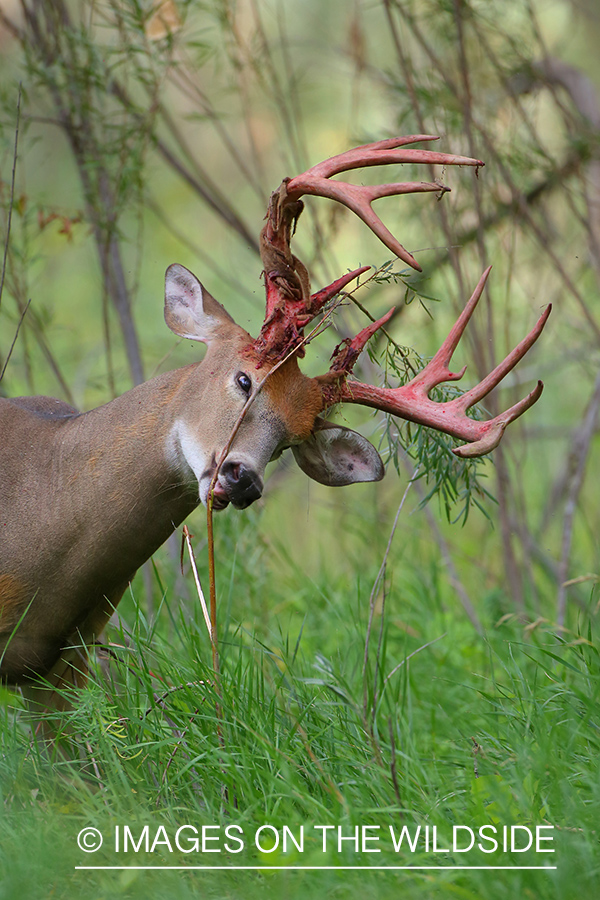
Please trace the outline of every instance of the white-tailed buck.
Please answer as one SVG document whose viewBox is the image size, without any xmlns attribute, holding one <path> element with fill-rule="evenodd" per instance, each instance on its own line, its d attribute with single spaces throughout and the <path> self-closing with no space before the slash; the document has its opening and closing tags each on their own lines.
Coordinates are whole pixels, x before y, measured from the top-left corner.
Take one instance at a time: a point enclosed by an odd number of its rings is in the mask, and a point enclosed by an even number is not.
<svg viewBox="0 0 600 900">
<path fill-rule="evenodd" d="M 480 384 L 452 401 L 437 403 L 427 396 L 436 385 L 462 376 L 449 371 L 451 356 L 482 292 L 488 272 L 484 273 L 467 305 L 434 359 L 408 384 L 389 390 L 349 380 L 355 361 L 370 337 L 388 320 L 389 313 L 335 350 L 329 372 L 313 379 L 301 373 L 297 360 L 304 355 L 304 329 L 363 268 L 311 295 L 307 269 L 290 251 L 290 240 L 306 194 L 336 199 L 358 214 L 392 252 L 414 268 L 420 267 L 377 217 L 370 205 L 375 198 L 413 192 L 439 192 L 446 189 L 438 183 L 411 183 L 366 187 L 328 180 L 334 175 L 358 167 L 404 163 L 481 166 L 481 161 L 406 146 L 433 137 L 411 136 L 359 147 L 317 165 L 300 176 L 285 179 L 271 198 L 261 243 L 266 289 L 266 316 L 258 338 L 252 338 L 202 286 L 195 276 L 181 265 L 171 265 L 166 272 L 165 319 L 173 333 L 208 345 L 203 361 L 156 377 L 101 407 L 82 414 L 61 401 L 43 397 L 0 399 L 0 648 L 2 680 L 26 687 L 41 676 L 54 687 L 79 683 L 86 664 L 83 649 L 100 634 L 135 573 L 198 504 L 212 494 L 214 508 L 246 507 L 262 495 L 265 466 L 290 446 L 299 465 L 312 478 L 329 486 L 382 479 L 384 469 L 376 449 L 361 435 L 322 419 L 322 414 L 337 403 L 363 404 L 436 429 L 466 442 L 454 451 L 461 456 L 481 456 L 496 447 L 506 426 L 540 398 L 541 382 L 528 396 L 493 420 L 476 421 L 465 412 L 489 393 L 533 345 L 545 324 L 548 309 L 525 339 Z"/>
</svg>

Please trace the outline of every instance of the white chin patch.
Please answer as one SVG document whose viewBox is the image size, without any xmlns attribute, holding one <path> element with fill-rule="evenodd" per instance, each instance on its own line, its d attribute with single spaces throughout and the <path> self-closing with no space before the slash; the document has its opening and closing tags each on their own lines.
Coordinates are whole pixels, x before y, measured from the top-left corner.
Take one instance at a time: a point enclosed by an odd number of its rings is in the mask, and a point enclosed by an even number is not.
<svg viewBox="0 0 600 900">
<path fill-rule="evenodd" d="M 205 476 L 200 480 L 199 485 L 199 493 L 200 499 L 203 505 L 207 506 L 209 488 L 212 480 L 210 476 Z"/>
<path fill-rule="evenodd" d="M 191 470 L 198 481 L 200 501 L 206 504 L 210 482 L 210 476 L 205 475 L 210 463 L 210 456 L 196 441 L 182 420 L 177 420 L 172 427 L 167 444 L 167 456 L 171 464 L 181 471 Z"/>
<path fill-rule="evenodd" d="M 194 438 L 182 420 L 177 420 L 171 430 L 167 446 L 167 457 L 170 464 L 180 471 L 189 482 L 190 474 L 194 475 L 198 483 L 198 493 L 199 499 L 204 506 L 208 506 L 208 497 L 214 471 L 214 455 L 207 453 Z M 213 507 L 215 511 L 221 510 L 229 505 L 226 480 L 219 474 L 213 493 Z"/>
</svg>

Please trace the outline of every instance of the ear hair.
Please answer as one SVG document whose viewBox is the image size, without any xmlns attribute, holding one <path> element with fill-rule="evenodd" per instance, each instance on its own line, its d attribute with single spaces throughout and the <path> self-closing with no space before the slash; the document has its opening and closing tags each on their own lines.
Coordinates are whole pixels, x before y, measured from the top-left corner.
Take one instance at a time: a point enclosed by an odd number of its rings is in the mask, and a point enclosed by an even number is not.
<svg viewBox="0 0 600 900">
<path fill-rule="evenodd" d="M 340 486 L 360 482 L 381 480 L 385 472 L 382 461 L 376 449 L 366 438 L 348 428 L 331 423 L 318 418 L 315 430 L 309 439 L 292 447 L 293 454 L 300 468 L 310 477 L 320 483 L 331 486 Z"/>
<path fill-rule="evenodd" d="M 164 314 L 166 323 L 172 331 L 182 337 L 207 343 L 214 337 L 220 325 L 233 323 L 234 321 L 225 310 L 209 293 L 193 273 L 180 264 L 173 264 L 166 269 L 165 282 L 165 301 Z"/>
</svg>

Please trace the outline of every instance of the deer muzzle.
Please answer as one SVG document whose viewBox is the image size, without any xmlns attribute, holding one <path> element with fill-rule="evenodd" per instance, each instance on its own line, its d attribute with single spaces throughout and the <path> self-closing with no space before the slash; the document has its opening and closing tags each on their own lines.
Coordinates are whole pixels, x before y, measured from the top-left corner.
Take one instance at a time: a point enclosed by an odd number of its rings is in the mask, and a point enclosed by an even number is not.
<svg viewBox="0 0 600 900">
<path fill-rule="evenodd" d="M 224 492 L 228 500 L 238 509 L 244 509 L 261 497 L 263 489 L 263 483 L 261 478 L 257 473 L 242 462 L 234 460 L 225 460 L 221 467 L 217 484 Z M 213 504 L 219 498 L 219 494 L 215 488 Z"/>
</svg>

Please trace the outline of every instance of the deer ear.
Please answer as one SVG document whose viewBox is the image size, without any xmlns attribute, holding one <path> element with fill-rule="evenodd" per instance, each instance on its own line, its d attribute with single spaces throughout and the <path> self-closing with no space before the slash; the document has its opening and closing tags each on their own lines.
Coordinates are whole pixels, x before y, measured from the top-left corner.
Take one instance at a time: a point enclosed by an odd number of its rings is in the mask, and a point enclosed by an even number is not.
<svg viewBox="0 0 600 900">
<path fill-rule="evenodd" d="M 307 475 L 317 482 L 330 486 L 341 486 L 359 482 L 378 481 L 383 478 L 385 470 L 379 454 L 373 445 L 361 435 L 345 427 L 337 425 L 318 419 L 317 428 L 310 438 L 300 444 L 292 446 L 292 451 L 299 466 Z"/>
<path fill-rule="evenodd" d="M 215 337 L 220 327 L 224 325 L 230 329 L 234 321 L 226 311 L 207 291 L 193 273 L 180 264 L 173 264 L 167 268 L 165 279 L 165 301 L 164 314 L 166 323 L 171 330 L 182 337 L 207 343 Z"/>
</svg>

